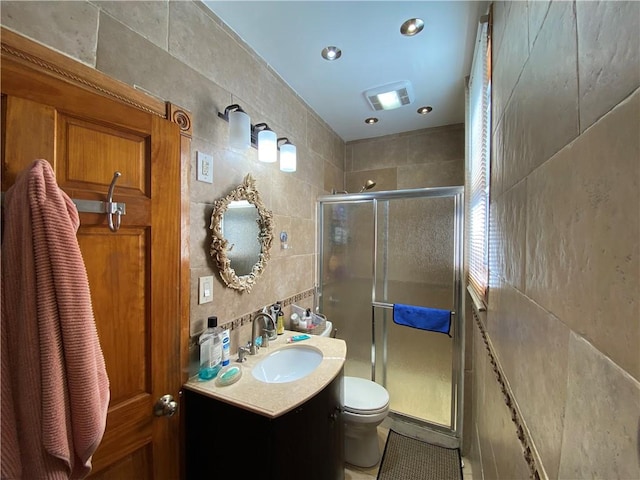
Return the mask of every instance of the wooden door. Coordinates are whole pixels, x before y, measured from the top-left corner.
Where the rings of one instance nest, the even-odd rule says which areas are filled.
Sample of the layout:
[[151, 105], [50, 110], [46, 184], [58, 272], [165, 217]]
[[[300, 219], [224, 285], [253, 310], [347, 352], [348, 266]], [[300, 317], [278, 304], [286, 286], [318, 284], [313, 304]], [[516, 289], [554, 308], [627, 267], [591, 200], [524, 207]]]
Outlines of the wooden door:
[[24, 61], [24, 55], [5, 56], [5, 42], [12, 41], [12, 48], [45, 56], [48, 64], [60, 60], [75, 77], [90, 75], [92, 84], [112, 81], [81, 65], [77, 66], [3, 30], [2, 87], [2, 188], [4, 192], [13, 183], [16, 174], [37, 158], [44, 158], [53, 165], [58, 185], [73, 199], [104, 200], [115, 171], [121, 172], [114, 191], [114, 201], [127, 204], [118, 232], [109, 231], [105, 214], [80, 213], [81, 224], [77, 236], [88, 274], [96, 323], [109, 377], [111, 395], [105, 435], [93, 458], [92, 478], [176, 479], [180, 476], [180, 433], [179, 412], [172, 416], [154, 416], [154, 404], [164, 395], [171, 395], [178, 403], [180, 388], [185, 379], [180, 366], [186, 364], [186, 335], [188, 328], [188, 258], [184, 197], [188, 157], [179, 126], [151, 109], [125, 103], [120, 97], [131, 92], [119, 84], [116, 97], [59, 76], [59, 69], [33, 68], [40, 62]]

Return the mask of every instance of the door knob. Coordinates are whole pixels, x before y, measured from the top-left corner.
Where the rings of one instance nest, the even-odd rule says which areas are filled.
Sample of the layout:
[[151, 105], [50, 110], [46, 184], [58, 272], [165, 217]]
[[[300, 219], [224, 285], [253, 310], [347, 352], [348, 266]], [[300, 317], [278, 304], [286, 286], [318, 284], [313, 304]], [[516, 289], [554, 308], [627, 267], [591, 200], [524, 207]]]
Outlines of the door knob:
[[155, 416], [173, 416], [177, 412], [178, 404], [174, 399], [172, 395], [166, 394], [168, 395], [164, 395], [155, 403], [153, 412]]

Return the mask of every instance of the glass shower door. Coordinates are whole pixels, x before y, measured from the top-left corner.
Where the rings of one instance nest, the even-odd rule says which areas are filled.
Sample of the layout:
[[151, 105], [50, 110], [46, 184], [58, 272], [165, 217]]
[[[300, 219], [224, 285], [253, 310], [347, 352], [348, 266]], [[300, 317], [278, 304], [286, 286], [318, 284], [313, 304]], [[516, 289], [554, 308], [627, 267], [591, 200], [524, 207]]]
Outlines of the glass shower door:
[[371, 379], [372, 371], [372, 346], [371, 307], [373, 272], [372, 264], [374, 241], [374, 228], [373, 201], [352, 203], [326, 203], [322, 205], [322, 240], [320, 246], [320, 276], [321, 280], [320, 311], [330, 319], [337, 330], [337, 337], [346, 341], [348, 353], [344, 371], [345, 375]]
[[[338, 330], [337, 337], [347, 341], [347, 356], [344, 369], [345, 375], [371, 379], [382, 385], [389, 391], [391, 415], [453, 437], [459, 436], [463, 358], [460, 307], [462, 300], [461, 291], [462, 187], [435, 188], [319, 197], [318, 205], [319, 225], [318, 250], [318, 306]], [[452, 317], [451, 336], [394, 324], [392, 306], [396, 303], [444, 309], [457, 313]]]
[[[394, 324], [392, 304], [404, 304], [456, 311], [455, 197], [422, 197], [418, 198], [402, 198], [378, 201], [376, 210], [377, 228], [376, 238], [374, 320], [376, 379], [389, 391], [391, 410], [415, 419], [449, 428], [453, 425], [452, 397], [454, 382], [454, 343], [452, 326], [451, 337], [447, 335]], [[386, 306], [376, 307], [379, 303]]]

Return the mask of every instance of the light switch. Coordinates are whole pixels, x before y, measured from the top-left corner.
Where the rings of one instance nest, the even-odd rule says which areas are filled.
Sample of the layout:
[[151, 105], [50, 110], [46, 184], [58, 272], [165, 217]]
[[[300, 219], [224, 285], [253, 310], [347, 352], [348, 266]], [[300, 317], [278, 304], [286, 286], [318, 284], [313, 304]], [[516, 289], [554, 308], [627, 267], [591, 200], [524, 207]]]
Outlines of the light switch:
[[212, 156], [199, 151], [197, 153], [197, 175], [196, 180], [207, 183], [213, 183], [213, 158]]
[[204, 304], [212, 301], [213, 293], [213, 276], [205, 276], [203, 277], [199, 277], [199, 304]]

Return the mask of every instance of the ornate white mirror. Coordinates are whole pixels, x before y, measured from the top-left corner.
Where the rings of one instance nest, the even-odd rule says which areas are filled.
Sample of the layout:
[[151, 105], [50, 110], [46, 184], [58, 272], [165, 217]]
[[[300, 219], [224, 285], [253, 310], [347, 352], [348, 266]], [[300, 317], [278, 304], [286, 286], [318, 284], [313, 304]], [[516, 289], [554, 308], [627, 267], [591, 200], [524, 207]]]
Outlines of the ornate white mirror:
[[272, 212], [266, 209], [261, 199], [252, 176], [247, 174], [243, 182], [225, 197], [217, 200], [214, 204], [210, 227], [213, 233], [213, 238], [210, 252], [217, 264], [221, 278], [229, 288], [249, 292], [258, 278], [263, 272], [270, 257], [270, 250], [273, 239], [273, 225]]

